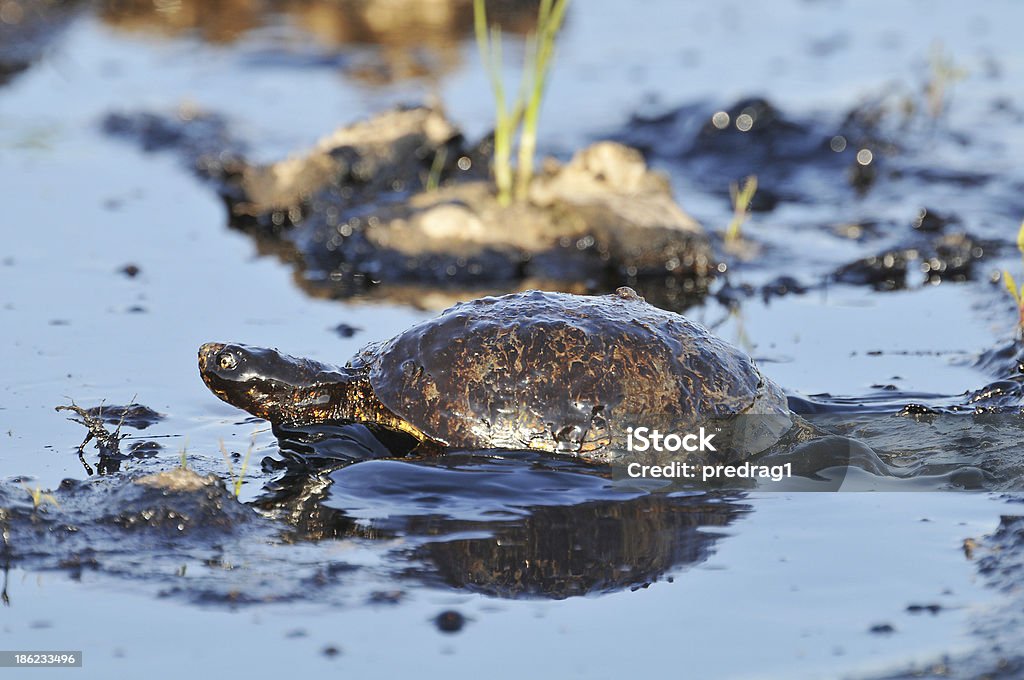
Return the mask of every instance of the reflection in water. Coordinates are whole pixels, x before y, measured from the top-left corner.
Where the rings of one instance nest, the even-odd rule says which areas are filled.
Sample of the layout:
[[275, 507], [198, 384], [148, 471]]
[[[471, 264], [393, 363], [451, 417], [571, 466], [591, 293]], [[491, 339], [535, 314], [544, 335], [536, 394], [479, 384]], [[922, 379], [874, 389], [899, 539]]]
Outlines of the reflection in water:
[[621, 490], [593, 468], [532, 455], [514, 455], [501, 459], [479, 454], [459, 454], [431, 460], [374, 460], [319, 470], [294, 466], [252, 504], [242, 504], [214, 477], [179, 468], [148, 476], [100, 476], [84, 482], [68, 481], [52, 491], [53, 502], [36, 505], [20, 486], [0, 483], [0, 563], [35, 571], [59, 570], [78, 580], [83, 572], [142, 582], [162, 593], [206, 604], [228, 605], [289, 600], [346, 603], [380, 589], [380, 582], [462, 589], [502, 598], [539, 597], [554, 599], [640, 588], [708, 558], [723, 528], [749, 510], [737, 494], [666, 495]]
[[[647, 493], [609, 480], [609, 470], [533, 453], [456, 453], [441, 457], [381, 458], [384, 448], [366, 431], [347, 430], [340, 438], [321, 426], [313, 435], [279, 431], [283, 450], [300, 451], [307, 466], [296, 463], [255, 506], [265, 515], [289, 524], [288, 539], [299, 542], [341, 538], [400, 539], [396, 565], [402, 578], [505, 598], [536, 597], [556, 599], [640, 588], [708, 558], [722, 533], [712, 528], [727, 526], [750, 510], [740, 492]], [[927, 420], [892, 412], [891, 405], [872, 414], [870, 407], [855, 412], [819, 401], [815, 422], [857, 436], [878, 449], [844, 437], [820, 437], [791, 451], [803, 480], [815, 479], [819, 472], [843, 468], [850, 489], [910, 491], [1019, 488], [1024, 475], [1018, 460], [1021, 425], [1018, 414], [931, 415]], [[326, 452], [320, 459], [347, 459], [318, 471], [308, 468], [309, 454]], [[306, 449], [294, 442], [307, 436]]]
[[[609, 469], [536, 453], [487, 451], [431, 456], [417, 452], [412, 441], [357, 425], [321, 426], [299, 430], [276, 429], [283, 459], [262, 461], [267, 480], [263, 495], [247, 505], [239, 502], [216, 477], [179, 469], [139, 478], [138, 472], [67, 482], [49, 492], [57, 503], [42, 503], [19, 484], [0, 483], [0, 559], [24, 569], [66, 571], [75, 579], [86, 569], [118, 579], [131, 578], [195, 601], [232, 605], [288, 599], [341, 603], [362, 597], [358, 589], [396, 581], [476, 592], [495, 597], [563, 598], [641, 588], [709, 558], [724, 528], [751, 510], [742, 491], [649, 492], [636, 483], [612, 482]], [[1022, 424], [1018, 414], [929, 414], [913, 417], [891, 413], [831, 414], [830, 424], [877, 448], [841, 436], [821, 437], [767, 457], [793, 456], [795, 473], [814, 491], [839, 467], [852, 488], [901, 491], [952, 489], [1019, 489], [1024, 476], [1019, 454]]]
[[312, 474], [299, 472], [285, 475], [273, 490], [254, 504], [264, 514], [290, 524], [289, 540], [302, 541], [354, 537], [377, 539], [402, 538], [398, 566], [401, 577], [507, 598], [524, 597], [562, 598], [644, 587], [679, 568], [706, 561], [721, 534], [706, 528], [726, 526], [748, 510], [736, 494], [649, 494], [615, 488], [599, 469], [531, 454], [510, 454], [503, 459], [476, 454], [456, 454], [429, 461], [369, 461]]
[[[696, 490], [650, 493], [635, 482], [614, 482], [607, 467], [589, 466], [567, 458], [524, 452], [456, 452], [439, 457], [418, 451], [412, 438], [356, 425], [321, 425], [302, 429], [276, 428], [282, 458], [264, 460], [265, 493], [250, 504], [240, 503], [215, 476], [179, 469], [142, 477], [137, 473], [101, 475], [82, 482], [68, 480], [50, 492], [52, 504], [20, 484], [0, 483], [0, 559], [16, 567], [40, 571], [57, 569], [79, 579], [84, 569], [118, 579], [134, 579], [195, 601], [229, 605], [290, 599], [340, 603], [362, 598], [359, 587], [379, 589], [380, 580], [470, 591], [500, 598], [564, 598], [642, 588], [709, 559], [724, 528], [751, 510], [743, 491]], [[959, 403], [983, 411], [959, 412], [954, 397], [881, 391], [874, 399], [851, 400], [823, 395], [790, 403], [816, 425], [815, 437], [767, 454], [760, 461], [792, 459], [796, 484], [784, 490], [870, 490], [874, 491], [1019, 490], [1024, 486], [1024, 469], [1019, 456], [1022, 430], [1017, 382], [1004, 380], [999, 385], [960, 396]], [[822, 436], [825, 429], [848, 436]]]
[[517, 523], [493, 524], [493, 535], [432, 541], [412, 553], [437, 569], [438, 577], [451, 586], [501, 597], [542, 597], [555, 599], [644, 587], [681, 566], [705, 562], [720, 535], [706, 531], [705, 527], [725, 527], [744, 511], [744, 506], [709, 496], [681, 496], [649, 495], [625, 501], [596, 501], [573, 506], [538, 506]]
[[190, 1], [172, 0], [168, 1], [150, 0], [107, 0], [99, 4], [98, 14], [107, 24], [126, 31], [153, 33], [175, 36], [192, 31], [204, 40], [214, 43], [230, 43], [251, 30], [263, 24], [263, 17], [270, 9], [267, 3], [256, 0], [206, 0]]
[[[282, 19], [299, 29], [297, 33], [284, 39], [284, 44], [267, 49], [263, 56], [274, 63], [287, 66], [336, 65], [343, 67], [350, 76], [370, 84], [385, 84], [408, 78], [437, 78], [452, 71], [461, 61], [461, 42], [473, 34], [472, 0], [214, 0], [105, 0], [98, 11], [105, 22], [122, 30], [175, 36], [193, 34], [210, 43], [232, 43], [259, 28], [280, 23]], [[537, 0], [491, 0], [487, 10], [506, 31], [523, 34], [535, 29]], [[338, 55], [346, 46], [369, 46], [374, 48], [371, 60], [349, 60]], [[312, 47], [308, 44], [310, 36], [316, 44]]]
[[439, 312], [459, 303], [487, 296], [496, 296], [533, 290], [571, 293], [579, 295], [594, 295], [611, 293], [622, 286], [630, 286], [653, 306], [681, 313], [704, 302], [706, 292], [704, 288], [690, 289], [687, 281], [672, 275], [648, 277], [630, 277], [610, 270], [599, 275], [580, 278], [530, 278], [499, 281], [473, 286], [443, 282], [430, 283], [353, 280], [328, 275], [309, 267], [294, 244], [277, 236], [270, 236], [237, 223], [230, 224], [246, 233], [253, 239], [258, 255], [275, 257], [283, 262], [295, 265], [291, 281], [310, 298], [348, 301], [352, 303], [385, 303], [409, 306], [415, 309]]
[[77, 14], [80, 4], [77, 0], [5, 0], [0, 3], [0, 86], [4, 85], [29, 68], [31, 64], [42, 57]]

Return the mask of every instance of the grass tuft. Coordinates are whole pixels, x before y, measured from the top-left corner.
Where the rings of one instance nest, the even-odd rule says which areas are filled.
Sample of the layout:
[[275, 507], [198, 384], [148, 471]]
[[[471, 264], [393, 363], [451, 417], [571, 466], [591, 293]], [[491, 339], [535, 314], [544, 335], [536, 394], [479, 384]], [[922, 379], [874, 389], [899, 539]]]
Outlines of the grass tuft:
[[28, 487], [28, 485], [23, 483], [23, 486], [32, 499], [33, 507], [34, 510], [38, 510], [44, 503], [49, 502], [54, 506], [60, 508], [59, 504], [55, 497], [50, 493], [42, 491], [39, 486], [32, 488]]
[[954, 61], [952, 57], [946, 54], [941, 43], [935, 43], [932, 47], [929, 62], [929, 76], [924, 88], [927, 107], [929, 115], [933, 118], [939, 118], [947, 108], [953, 84], [967, 78], [968, 72]]
[[180, 468], [184, 470], [188, 470], [187, 451], [188, 442], [187, 436], [180, 452]]
[[[563, 23], [569, 0], [540, 0], [537, 32], [526, 38], [523, 72], [517, 97], [509, 102], [503, 77], [502, 34], [500, 26], [488, 24], [485, 0], [474, 0], [474, 26], [478, 48], [491, 85], [496, 109], [494, 136], [493, 172], [500, 206], [508, 206], [513, 199], [524, 200], [533, 177], [539, 115], [555, 50], [556, 38]], [[512, 156], [518, 134], [517, 172], [513, 173]]]
[[742, 188], [735, 182], [730, 183], [730, 195], [733, 206], [733, 216], [725, 232], [725, 240], [727, 244], [738, 243], [742, 238], [742, 227], [749, 217], [750, 206], [757, 189], [757, 178], [754, 174], [745, 179]]
[[[1019, 332], [1024, 333], [1024, 291], [1018, 285], [1015, 279], [1008, 270], [1003, 270], [1003, 279], [1007, 290], [1014, 301], [1018, 312], [1018, 319], [1017, 323]], [[1022, 221], [1017, 238], [1017, 246], [1024, 261], [1024, 221]]]
[[448, 155], [448, 147], [442, 146], [435, 153], [427, 179], [425, 183], [425, 190], [428, 192], [435, 192], [439, 188], [440, 180]]
[[226, 449], [223, 439], [220, 440], [220, 450], [224, 458], [228, 465], [229, 473], [232, 483], [232, 490], [236, 498], [240, 496], [241, 491], [249, 464], [250, 458], [255, 446], [255, 436], [251, 441], [240, 468], [237, 474], [231, 457]]
[[529, 83], [529, 95], [523, 116], [523, 125], [519, 143], [518, 168], [516, 191], [516, 198], [521, 201], [525, 198], [533, 174], [539, 114], [555, 50], [555, 41], [563, 22], [568, 5], [568, 0], [542, 0], [538, 17], [538, 34], [532, 39], [527, 41], [527, 56], [524, 69], [524, 81]]

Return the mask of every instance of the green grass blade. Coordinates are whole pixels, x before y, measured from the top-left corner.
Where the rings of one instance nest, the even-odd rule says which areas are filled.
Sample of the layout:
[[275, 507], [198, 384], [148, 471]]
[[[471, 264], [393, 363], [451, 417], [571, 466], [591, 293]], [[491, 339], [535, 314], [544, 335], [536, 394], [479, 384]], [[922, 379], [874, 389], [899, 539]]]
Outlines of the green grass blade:
[[[496, 106], [494, 138], [494, 154], [492, 166], [499, 204], [506, 206], [511, 202], [514, 188], [516, 198], [525, 199], [533, 175], [539, 113], [554, 52], [555, 41], [565, 16], [569, 0], [541, 0], [538, 12], [538, 28], [536, 34], [528, 37], [525, 48], [524, 71], [515, 100], [509, 106], [504, 83], [501, 29], [497, 26], [488, 26], [485, 0], [474, 0], [474, 29], [479, 52], [490, 81]], [[512, 154], [518, 133], [518, 171], [513, 178]]]
[[730, 195], [733, 206], [733, 216], [726, 230], [725, 239], [727, 243], [733, 243], [742, 238], [742, 226], [749, 216], [749, 209], [757, 189], [758, 184], [756, 174], [746, 177], [742, 189], [734, 182], [730, 184]]
[[540, 107], [542, 103], [554, 53], [555, 41], [564, 19], [569, 0], [542, 0], [538, 15], [538, 32], [533, 41], [533, 50], [528, 49], [524, 80], [529, 83], [529, 94], [524, 113], [519, 145], [519, 158], [516, 188], [516, 196], [521, 200], [525, 199], [533, 175]]
[[1004, 283], [1007, 290], [1019, 307], [1021, 304], [1021, 297], [1019, 289], [1012, 274], [1008, 271], [1004, 269], [1003, 273]]

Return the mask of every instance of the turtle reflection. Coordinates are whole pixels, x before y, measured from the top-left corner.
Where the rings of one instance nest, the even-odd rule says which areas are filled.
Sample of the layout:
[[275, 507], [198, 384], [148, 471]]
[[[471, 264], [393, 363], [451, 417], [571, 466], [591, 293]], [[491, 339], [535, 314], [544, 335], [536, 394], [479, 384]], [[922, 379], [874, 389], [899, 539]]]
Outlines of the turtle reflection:
[[750, 510], [738, 494], [656, 495], [617, 488], [599, 470], [568, 461], [548, 458], [538, 454], [516, 453], [498, 459], [480, 454], [455, 454], [427, 461], [371, 460], [311, 474], [287, 473], [274, 490], [255, 504], [264, 513], [291, 525], [288, 539], [296, 541], [354, 537], [396, 541], [395, 558], [399, 577], [506, 598], [563, 598], [641, 588], [709, 558], [723, 528]]
[[571, 506], [536, 506], [518, 523], [491, 523], [492, 535], [431, 541], [413, 551], [414, 556], [422, 558], [436, 570], [436, 576], [446, 584], [504, 598], [537, 597], [556, 599], [645, 587], [681, 567], [701, 563], [708, 558], [719, 535], [707, 529], [729, 525], [746, 508], [733, 502], [707, 496], [675, 497], [655, 494], [624, 501], [597, 501]]

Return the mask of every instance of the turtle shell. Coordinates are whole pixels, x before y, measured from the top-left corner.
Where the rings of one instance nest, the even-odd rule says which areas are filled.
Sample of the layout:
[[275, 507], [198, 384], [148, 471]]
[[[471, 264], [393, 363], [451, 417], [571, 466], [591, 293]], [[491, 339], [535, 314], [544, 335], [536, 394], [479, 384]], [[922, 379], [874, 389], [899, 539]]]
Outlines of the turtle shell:
[[386, 343], [368, 348], [354, 362], [367, 367], [374, 394], [386, 407], [433, 439], [453, 448], [537, 449], [585, 454], [613, 446], [629, 426], [654, 422], [664, 427], [730, 418], [755, 408], [776, 412], [785, 409], [785, 398], [776, 386], [763, 378], [747, 355], [681, 315], [653, 307], [629, 288], [606, 296], [588, 296], [536, 291], [481, 298], [453, 306], [434, 319], [417, 324]]

